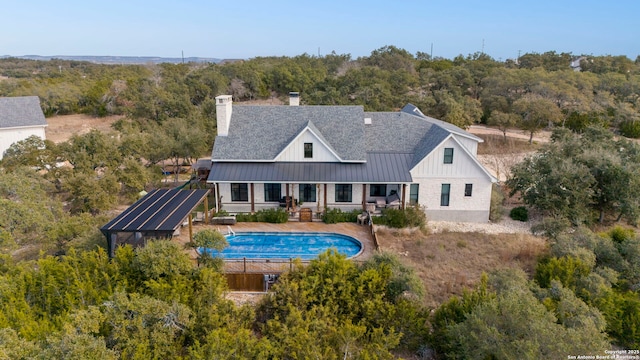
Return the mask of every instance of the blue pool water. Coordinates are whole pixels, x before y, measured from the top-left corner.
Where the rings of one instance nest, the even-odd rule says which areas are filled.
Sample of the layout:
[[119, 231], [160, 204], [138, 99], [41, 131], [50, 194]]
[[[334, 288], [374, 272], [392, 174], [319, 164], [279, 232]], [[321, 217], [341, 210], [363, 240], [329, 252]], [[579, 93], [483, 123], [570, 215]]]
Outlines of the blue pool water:
[[[226, 236], [229, 246], [222, 251], [221, 256], [226, 259], [279, 259], [300, 258], [304, 260], [314, 259], [321, 253], [331, 248], [335, 249], [349, 258], [358, 255], [362, 249], [361, 242], [352, 237], [334, 233], [306, 232], [302, 233], [274, 232], [247, 232]], [[213, 252], [217, 256], [217, 251], [209, 249], [197, 249]]]

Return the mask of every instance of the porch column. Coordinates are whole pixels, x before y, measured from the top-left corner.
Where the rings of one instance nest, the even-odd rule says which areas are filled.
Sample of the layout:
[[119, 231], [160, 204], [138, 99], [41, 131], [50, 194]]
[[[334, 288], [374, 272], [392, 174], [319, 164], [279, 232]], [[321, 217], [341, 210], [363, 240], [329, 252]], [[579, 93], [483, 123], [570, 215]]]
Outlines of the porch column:
[[362, 186], [363, 190], [362, 199], [361, 206], [362, 204], [362, 210], [365, 211], [366, 209], [366, 197], [367, 190], [366, 192], [367, 186], [368, 185], [364, 184]]
[[325, 182], [324, 187], [324, 210], [326, 213], [327, 207], [327, 185]]
[[401, 205], [401, 209], [405, 209], [405, 203], [406, 193], [406, 189], [407, 185], [406, 184], [402, 184]]
[[285, 195], [285, 203], [286, 211], [289, 211], [290, 200], [289, 199], [289, 183], [286, 184]]
[[219, 187], [219, 183], [215, 183], [215, 191], [216, 213], [219, 212], [219, 209], [222, 208], [220, 193]]
[[254, 183], [250, 183], [251, 201], [251, 213], [253, 214], [255, 211], [254, 191]]

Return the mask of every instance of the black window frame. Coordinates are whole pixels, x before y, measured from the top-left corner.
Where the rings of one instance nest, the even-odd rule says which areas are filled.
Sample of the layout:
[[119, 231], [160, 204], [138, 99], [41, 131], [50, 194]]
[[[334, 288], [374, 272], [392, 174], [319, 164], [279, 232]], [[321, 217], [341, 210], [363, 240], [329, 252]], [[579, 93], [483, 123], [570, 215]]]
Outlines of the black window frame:
[[369, 196], [386, 196], [387, 192], [387, 184], [371, 184], [370, 187]]
[[304, 143], [304, 158], [306, 159], [313, 158], [313, 143]]
[[443, 163], [446, 164], [451, 164], [453, 163], [454, 149], [455, 148], [444, 148], [444, 154]]
[[[317, 201], [317, 197], [316, 184], [299, 184], [298, 188], [299, 196], [299, 201], [304, 203], [305, 202], [315, 202]], [[313, 194], [312, 198], [308, 197], [308, 194]]]
[[281, 200], [282, 192], [281, 184], [279, 183], [265, 183], [264, 186], [264, 201], [267, 202], [278, 202]]
[[465, 194], [464, 192], [465, 197], [470, 197], [472, 196], [473, 188], [473, 184], [469, 183], [465, 184]]
[[352, 201], [352, 184], [335, 184], [335, 202], [338, 203], [338, 202], [343, 203], [351, 203]]
[[410, 184], [410, 188], [409, 201], [410, 205], [414, 205], [418, 204], [419, 198], [419, 184]]
[[440, 206], [449, 206], [450, 202], [451, 184], [442, 184], [441, 191], [441, 199]]
[[231, 183], [231, 201], [238, 202], [248, 202], [248, 184], [246, 183]]

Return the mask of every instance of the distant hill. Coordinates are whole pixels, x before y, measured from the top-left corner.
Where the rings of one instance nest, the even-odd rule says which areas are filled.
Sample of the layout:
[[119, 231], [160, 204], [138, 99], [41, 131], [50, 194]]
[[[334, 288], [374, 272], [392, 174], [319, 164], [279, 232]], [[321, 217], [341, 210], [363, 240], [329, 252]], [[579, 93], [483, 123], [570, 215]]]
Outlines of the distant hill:
[[199, 63], [218, 63], [224, 60], [223, 59], [213, 58], [189, 57], [184, 58], [171, 58], [148, 56], [71, 56], [59, 55], [51, 56], [29, 55], [19, 56], [3, 55], [0, 58], [6, 58], [10, 57], [22, 59], [39, 60], [45, 61], [53, 59], [85, 61], [102, 64], [123, 64], [172, 63], [182, 63], [183, 61], [186, 63], [192, 62]]

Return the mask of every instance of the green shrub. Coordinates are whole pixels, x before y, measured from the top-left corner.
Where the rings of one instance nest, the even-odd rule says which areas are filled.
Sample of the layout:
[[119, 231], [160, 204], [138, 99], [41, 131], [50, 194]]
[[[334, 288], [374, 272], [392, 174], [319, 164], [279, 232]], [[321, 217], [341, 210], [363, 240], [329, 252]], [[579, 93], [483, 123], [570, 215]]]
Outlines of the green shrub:
[[640, 121], [638, 121], [629, 120], [621, 123], [619, 127], [620, 133], [624, 136], [630, 138], [640, 138]]
[[327, 224], [332, 224], [344, 222], [357, 222], [357, 216], [363, 212], [360, 210], [356, 209], [349, 212], [344, 212], [340, 209], [335, 208], [333, 209], [327, 209], [323, 217], [323, 221]]
[[408, 207], [404, 209], [385, 209], [381, 216], [375, 217], [372, 218], [374, 223], [378, 225], [384, 225], [395, 228], [414, 227], [424, 227], [426, 223], [426, 216], [423, 210], [418, 206], [413, 207]]
[[276, 223], [286, 223], [289, 217], [287, 211], [281, 208], [271, 208], [269, 209], [265, 209], [261, 210], [256, 213], [259, 222]]
[[225, 210], [220, 210], [214, 214], [213, 217], [224, 217], [229, 216], [229, 213]]
[[414, 206], [405, 207], [404, 212], [407, 219], [407, 226], [412, 227], [418, 227], [423, 228], [426, 224], [426, 215], [423, 209], [418, 205]]
[[607, 234], [613, 241], [619, 244], [628, 239], [632, 239], [635, 238], [635, 231], [632, 229], [626, 229], [620, 226], [616, 226], [609, 230]]
[[239, 222], [257, 222], [257, 214], [245, 213], [238, 213], [236, 216], [236, 221]]
[[497, 184], [493, 184], [491, 198], [489, 219], [494, 222], [499, 221], [502, 217], [504, 212], [504, 208], [503, 204], [504, 200], [504, 195], [501, 188]]
[[239, 222], [255, 222], [278, 223], [286, 223], [288, 220], [288, 213], [284, 209], [278, 208], [262, 209], [253, 214], [247, 213], [240, 213], [236, 215], [236, 220]]
[[510, 217], [514, 220], [525, 222], [528, 220], [528, 212], [527, 208], [523, 206], [513, 208], [510, 212]]

